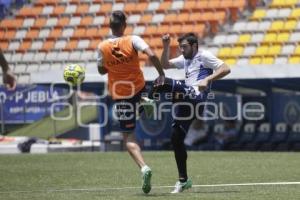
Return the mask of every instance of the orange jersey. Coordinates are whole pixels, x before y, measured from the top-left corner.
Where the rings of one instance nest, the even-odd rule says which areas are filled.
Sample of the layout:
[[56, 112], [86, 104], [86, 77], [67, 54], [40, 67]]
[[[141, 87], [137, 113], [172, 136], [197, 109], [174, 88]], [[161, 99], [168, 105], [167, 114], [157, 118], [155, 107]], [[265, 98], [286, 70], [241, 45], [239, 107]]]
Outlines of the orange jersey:
[[112, 40], [107, 40], [99, 44], [99, 48], [103, 56], [103, 64], [108, 72], [108, 85], [109, 91], [113, 99], [125, 99], [137, 93], [145, 86], [145, 82], [143, 74], [140, 68], [139, 63], [138, 52], [134, 49], [131, 36], [125, 36]]

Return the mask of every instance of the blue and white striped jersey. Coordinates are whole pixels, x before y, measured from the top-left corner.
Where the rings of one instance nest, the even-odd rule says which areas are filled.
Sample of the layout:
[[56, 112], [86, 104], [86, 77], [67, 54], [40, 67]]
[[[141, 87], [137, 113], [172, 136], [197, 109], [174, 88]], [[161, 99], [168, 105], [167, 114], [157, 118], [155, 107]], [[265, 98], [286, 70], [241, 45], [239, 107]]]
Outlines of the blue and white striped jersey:
[[[191, 59], [185, 59], [182, 55], [178, 57], [177, 57], [170, 60], [168, 61], [173, 64], [179, 69], [184, 69], [185, 71], [185, 84], [188, 86], [192, 86], [195, 90], [198, 95], [199, 93], [197, 85], [199, 82], [201, 80], [212, 74], [214, 70], [221, 66], [224, 62], [218, 58], [208, 51], [204, 50], [199, 50], [197, 54]], [[210, 90], [210, 87], [207, 89]]]

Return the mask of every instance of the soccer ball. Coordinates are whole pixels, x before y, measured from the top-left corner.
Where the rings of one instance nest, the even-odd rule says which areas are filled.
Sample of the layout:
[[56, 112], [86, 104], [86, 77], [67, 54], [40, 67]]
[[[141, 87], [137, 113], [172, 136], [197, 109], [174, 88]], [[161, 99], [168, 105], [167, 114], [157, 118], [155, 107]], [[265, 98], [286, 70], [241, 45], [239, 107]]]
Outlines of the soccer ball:
[[63, 77], [64, 75], [64, 80], [69, 83], [73, 86], [81, 84], [84, 80], [85, 76], [85, 68], [77, 64], [70, 64], [65, 67], [64, 70]]

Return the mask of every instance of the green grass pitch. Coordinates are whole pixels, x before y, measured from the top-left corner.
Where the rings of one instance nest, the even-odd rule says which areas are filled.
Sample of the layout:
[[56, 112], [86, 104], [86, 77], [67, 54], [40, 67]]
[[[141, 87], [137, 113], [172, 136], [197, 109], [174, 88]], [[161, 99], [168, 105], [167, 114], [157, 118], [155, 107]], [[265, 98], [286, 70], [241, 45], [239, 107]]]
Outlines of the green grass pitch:
[[223, 184], [277, 182], [300, 182], [300, 153], [294, 153], [224, 152], [189, 152], [188, 165], [189, 175], [195, 187], [181, 194], [169, 194], [177, 179], [177, 172], [172, 152], [143, 152], [146, 161], [153, 171], [152, 183], [154, 187], [149, 195], [144, 195], [141, 190], [141, 175], [139, 170], [126, 152], [110, 153], [68, 153], [33, 155], [0, 155], [0, 200], [103, 200], [121, 199], [128, 200], [153, 199], [157, 200], [180, 199], [199, 199], [204, 200], [218, 199], [239, 200], [260, 199], [265, 200], [284, 199], [295, 200], [300, 198], [300, 185], [261, 185], [204, 187], [198, 185]]

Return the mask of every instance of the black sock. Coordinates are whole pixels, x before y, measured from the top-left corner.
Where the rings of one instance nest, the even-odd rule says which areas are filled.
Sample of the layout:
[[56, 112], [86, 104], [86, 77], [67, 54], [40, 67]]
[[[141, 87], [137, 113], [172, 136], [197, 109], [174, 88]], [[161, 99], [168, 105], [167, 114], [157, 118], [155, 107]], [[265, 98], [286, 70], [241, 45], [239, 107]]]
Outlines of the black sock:
[[175, 156], [175, 158], [178, 170], [179, 177], [180, 182], [186, 182], [188, 176], [187, 175], [187, 169], [186, 165], [187, 157], [187, 152], [184, 143], [185, 133], [178, 127], [174, 127], [172, 131], [172, 138], [171, 138]]

